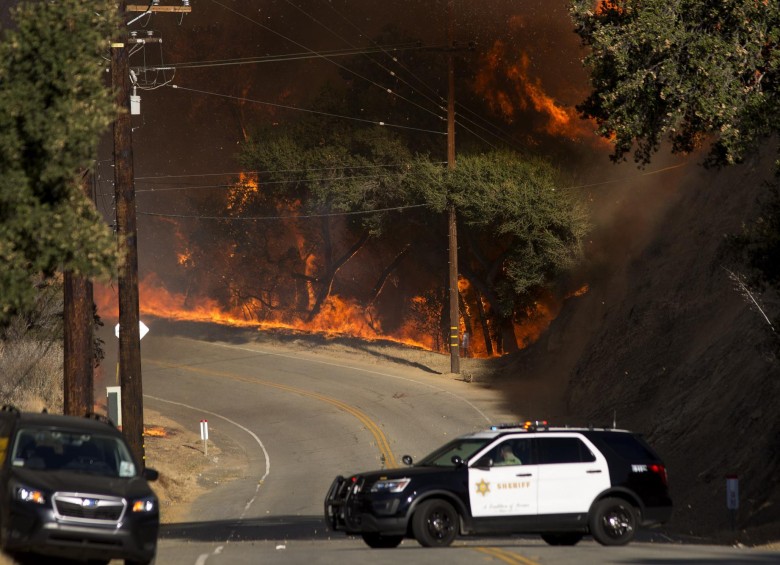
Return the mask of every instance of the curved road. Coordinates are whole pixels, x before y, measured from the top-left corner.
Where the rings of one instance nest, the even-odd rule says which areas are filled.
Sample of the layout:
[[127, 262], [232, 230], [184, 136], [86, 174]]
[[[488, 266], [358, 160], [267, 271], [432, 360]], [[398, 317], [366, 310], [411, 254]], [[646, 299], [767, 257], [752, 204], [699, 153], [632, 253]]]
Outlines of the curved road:
[[440, 550], [423, 549], [413, 539], [392, 550], [371, 550], [359, 540], [326, 530], [322, 516], [323, 498], [335, 475], [399, 464], [403, 453], [419, 458], [454, 436], [486, 427], [489, 423], [516, 421], [520, 415], [504, 412], [501, 400], [493, 390], [418, 367], [330, 357], [311, 351], [295, 351], [241, 341], [223, 342], [151, 335], [142, 342], [145, 405], [189, 426], [204, 418], [209, 420], [210, 439], [219, 444], [223, 454], [247, 461], [242, 478], [216, 486], [193, 505], [190, 522], [164, 525], [157, 562], [162, 565], [218, 565], [252, 563], [391, 563], [406, 562], [438, 564], [445, 557], [449, 563], [569, 564], [580, 563], [779, 563], [780, 553], [720, 547], [636, 542], [624, 548], [603, 548], [591, 541], [583, 541], [574, 548], [549, 548], [537, 537], [489, 538], [462, 538], [451, 548]]

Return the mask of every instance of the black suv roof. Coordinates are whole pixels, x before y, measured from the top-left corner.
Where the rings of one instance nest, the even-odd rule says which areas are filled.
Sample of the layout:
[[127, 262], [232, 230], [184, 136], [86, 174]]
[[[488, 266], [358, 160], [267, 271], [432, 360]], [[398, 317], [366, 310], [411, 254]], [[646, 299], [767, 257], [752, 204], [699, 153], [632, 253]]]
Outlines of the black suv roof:
[[0, 412], [0, 417], [13, 418], [24, 424], [45, 427], [62, 427], [75, 430], [80, 430], [92, 432], [101, 432], [112, 431], [121, 436], [121, 433], [113, 424], [110, 420], [101, 416], [89, 414], [81, 418], [74, 418], [70, 416], [46, 413], [20, 412], [11, 407], [4, 406]]

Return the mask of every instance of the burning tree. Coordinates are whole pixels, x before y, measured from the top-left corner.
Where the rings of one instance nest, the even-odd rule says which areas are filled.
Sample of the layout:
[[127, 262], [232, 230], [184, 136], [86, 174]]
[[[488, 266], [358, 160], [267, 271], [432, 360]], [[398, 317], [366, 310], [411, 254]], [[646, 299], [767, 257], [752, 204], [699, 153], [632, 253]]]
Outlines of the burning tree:
[[458, 207], [464, 243], [461, 247], [463, 323], [473, 336], [482, 336], [478, 351], [490, 355], [517, 347], [514, 326], [527, 322], [529, 310], [549, 283], [577, 261], [587, 223], [580, 207], [565, 193], [555, 189], [560, 185], [558, 172], [543, 160], [502, 152], [462, 157], [454, 172], [422, 155], [412, 155], [400, 137], [382, 128], [346, 125], [330, 118], [310, 118], [281, 130], [274, 128], [259, 130], [246, 145], [240, 159], [248, 170], [256, 171], [239, 182], [222, 204], [233, 218], [222, 223], [217, 233], [228, 251], [217, 268], [210, 260], [211, 288], [221, 288], [222, 301], [258, 320], [302, 321], [326, 330], [326, 321], [340, 305], [352, 306], [335, 314], [353, 317], [352, 324], [363, 327], [353, 333], [367, 337], [395, 336], [412, 339], [433, 349], [444, 349], [446, 330], [442, 294], [446, 286], [446, 204], [451, 201]]

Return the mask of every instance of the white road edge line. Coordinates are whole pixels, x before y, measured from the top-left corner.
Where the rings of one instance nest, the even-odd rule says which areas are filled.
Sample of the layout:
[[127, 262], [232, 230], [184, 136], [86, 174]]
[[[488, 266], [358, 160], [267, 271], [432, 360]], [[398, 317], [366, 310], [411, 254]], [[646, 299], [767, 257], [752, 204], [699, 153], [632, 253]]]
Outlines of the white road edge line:
[[[182, 403], [161, 398], [146, 394], [145, 393], [144, 397], [160, 402], [175, 405], [220, 418], [244, 431], [252, 437], [259, 446], [263, 453], [265, 461], [265, 472], [258, 482], [254, 493], [251, 499], [247, 502], [241, 515], [239, 521], [243, 520], [251, 506], [257, 498], [260, 488], [270, 473], [270, 457], [263, 443], [260, 439], [254, 432], [242, 425], [220, 414], [207, 410]], [[201, 554], [196, 561], [196, 565], [205, 565], [210, 554]], [[218, 554], [222, 552], [224, 546], [219, 546], [214, 550], [213, 554]], [[234, 537], [235, 529], [230, 532], [227, 543]]]

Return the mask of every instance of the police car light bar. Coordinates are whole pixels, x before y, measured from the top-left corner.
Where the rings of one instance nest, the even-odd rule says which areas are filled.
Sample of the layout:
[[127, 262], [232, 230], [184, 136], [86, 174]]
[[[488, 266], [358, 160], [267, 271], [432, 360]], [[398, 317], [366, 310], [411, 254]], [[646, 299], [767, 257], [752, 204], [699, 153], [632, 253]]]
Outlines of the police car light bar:
[[534, 421], [526, 421], [522, 423], [514, 423], [493, 425], [488, 428], [492, 431], [495, 431], [507, 429], [522, 429], [528, 431], [545, 430], [549, 429], [548, 422], [545, 420], [536, 420]]

